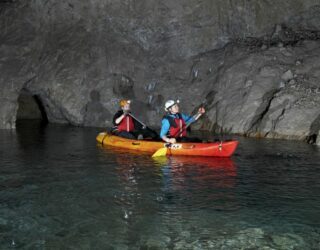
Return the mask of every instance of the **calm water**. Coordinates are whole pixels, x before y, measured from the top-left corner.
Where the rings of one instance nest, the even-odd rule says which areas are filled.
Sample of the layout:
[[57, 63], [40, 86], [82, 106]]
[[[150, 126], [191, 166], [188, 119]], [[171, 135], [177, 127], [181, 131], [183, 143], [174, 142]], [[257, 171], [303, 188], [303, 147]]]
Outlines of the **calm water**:
[[34, 124], [26, 124], [15, 131], [0, 131], [0, 154], [1, 158], [0, 181], [0, 249], [241, 249], [320, 249], [320, 148], [300, 142], [273, 140], [259, 140], [239, 138], [240, 144], [234, 156], [230, 159], [176, 157], [154, 160], [148, 155], [102, 147], [95, 142], [95, 136], [102, 130], [53, 125], [44, 127]]

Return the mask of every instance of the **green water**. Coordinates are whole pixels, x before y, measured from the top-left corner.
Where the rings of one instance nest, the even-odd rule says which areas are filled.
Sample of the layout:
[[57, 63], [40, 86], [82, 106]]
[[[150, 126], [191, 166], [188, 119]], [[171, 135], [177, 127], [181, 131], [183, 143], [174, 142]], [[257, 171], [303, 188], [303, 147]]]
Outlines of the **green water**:
[[[14, 131], [0, 131], [0, 154], [1, 158], [0, 181], [0, 249], [320, 249], [320, 148], [300, 142], [273, 140], [260, 140], [239, 138], [240, 144], [234, 156], [230, 159], [175, 157], [154, 160], [148, 155], [102, 147], [95, 142], [95, 137], [101, 130], [94, 128], [77, 128], [66, 126], [50, 125], [43, 128], [37, 124], [25, 124]], [[208, 138], [212, 138], [211, 134], [204, 134]]]

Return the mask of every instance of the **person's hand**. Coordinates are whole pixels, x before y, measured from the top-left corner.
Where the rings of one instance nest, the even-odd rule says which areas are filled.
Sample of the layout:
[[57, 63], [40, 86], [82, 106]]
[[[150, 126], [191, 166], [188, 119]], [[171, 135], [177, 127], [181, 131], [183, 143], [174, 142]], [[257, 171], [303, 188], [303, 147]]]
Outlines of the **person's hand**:
[[170, 138], [166, 141], [169, 143], [174, 144], [176, 143], [176, 139], [174, 138]]
[[205, 111], [204, 107], [200, 107], [198, 111], [199, 114], [204, 114], [205, 112]]

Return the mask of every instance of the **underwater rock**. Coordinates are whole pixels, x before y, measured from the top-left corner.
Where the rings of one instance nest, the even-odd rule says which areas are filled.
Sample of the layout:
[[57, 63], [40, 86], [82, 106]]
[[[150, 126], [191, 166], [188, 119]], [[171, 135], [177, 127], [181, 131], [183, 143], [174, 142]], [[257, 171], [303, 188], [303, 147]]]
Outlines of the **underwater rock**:
[[288, 234], [276, 235], [272, 236], [272, 239], [275, 244], [277, 249], [305, 249], [305, 244], [303, 238], [295, 234], [287, 233]]

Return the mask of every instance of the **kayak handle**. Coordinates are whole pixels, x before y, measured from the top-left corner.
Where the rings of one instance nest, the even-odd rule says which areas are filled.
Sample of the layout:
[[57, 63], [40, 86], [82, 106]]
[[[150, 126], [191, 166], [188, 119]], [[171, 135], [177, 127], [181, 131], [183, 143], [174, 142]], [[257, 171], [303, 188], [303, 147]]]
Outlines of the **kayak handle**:
[[138, 142], [132, 142], [132, 145], [140, 145], [140, 143]]

